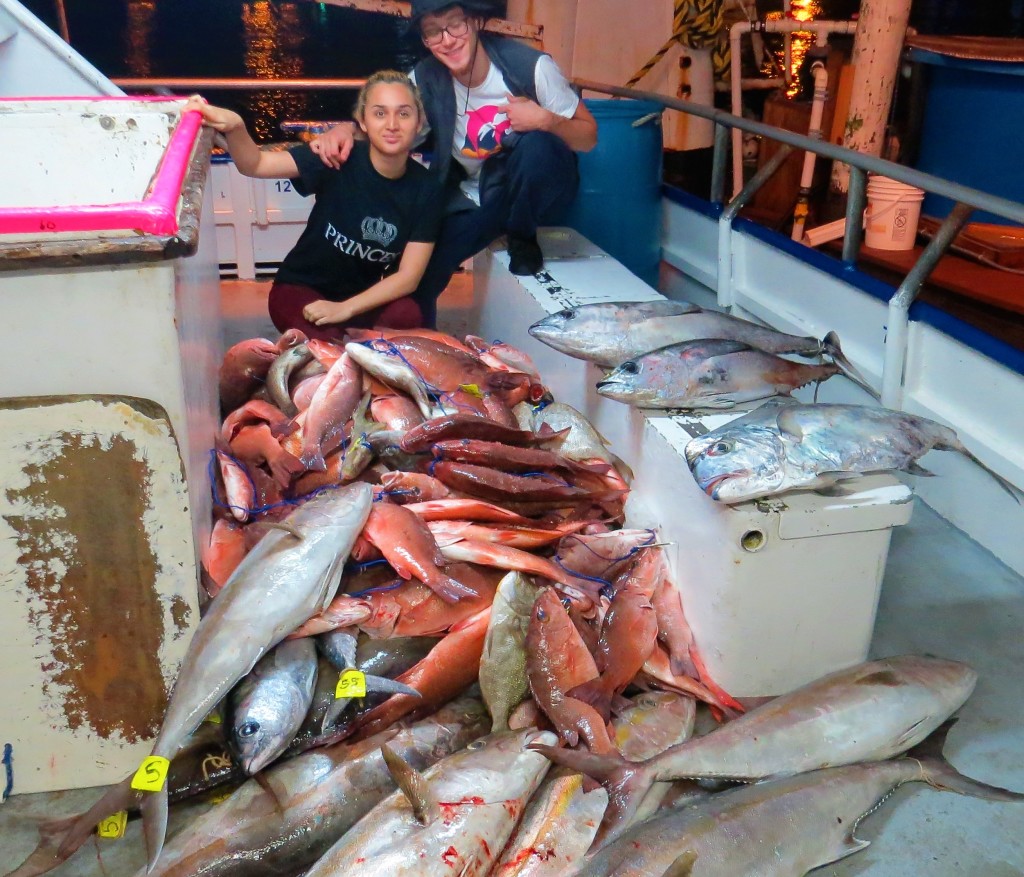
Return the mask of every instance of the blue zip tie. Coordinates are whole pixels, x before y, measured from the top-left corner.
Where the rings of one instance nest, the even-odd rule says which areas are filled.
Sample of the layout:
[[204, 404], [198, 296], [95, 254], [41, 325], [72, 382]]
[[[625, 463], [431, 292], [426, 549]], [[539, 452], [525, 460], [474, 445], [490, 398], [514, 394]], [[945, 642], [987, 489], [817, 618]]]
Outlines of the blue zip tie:
[[549, 473], [537, 471], [537, 472], [519, 473], [519, 477], [530, 478], [540, 478], [556, 482], [560, 485], [568, 487], [573, 486], [568, 482]]
[[[454, 409], [470, 410], [475, 411], [471, 406], [458, 404], [450, 394], [429, 383], [422, 374], [391, 341], [382, 338], [358, 342], [370, 349], [388, 355], [396, 357], [408, 367], [421, 383], [428, 397], [432, 397], [435, 401], [440, 402], [446, 399]], [[381, 340], [387, 349], [382, 349], [374, 344]]]
[[571, 569], [565, 566], [557, 554], [551, 558], [555, 565], [570, 575], [577, 578], [602, 585], [602, 589], [613, 586], [611, 582], [602, 578], [581, 573]]
[[369, 594], [390, 591], [396, 589], [406, 582], [400, 578], [388, 585], [371, 588], [358, 592], [346, 595], [353, 598], [359, 598]]
[[13, 764], [13, 746], [9, 743], [4, 743], [2, 762], [5, 768], [5, 773], [6, 777], [4, 789], [0, 798], [0, 803], [6, 802], [12, 791], [14, 783]]
[[385, 558], [378, 559], [355, 564], [351, 568], [357, 572], [361, 572], [369, 568], [382, 564], [387, 563]]

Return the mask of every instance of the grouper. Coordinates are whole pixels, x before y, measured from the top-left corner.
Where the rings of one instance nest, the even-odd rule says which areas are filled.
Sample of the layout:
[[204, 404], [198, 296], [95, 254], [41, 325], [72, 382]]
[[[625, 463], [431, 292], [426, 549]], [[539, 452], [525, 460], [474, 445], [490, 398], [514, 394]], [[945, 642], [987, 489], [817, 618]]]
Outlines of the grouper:
[[978, 680], [975, 671], [963, 663], [932, 657], [900, 656], [861, 664], [833, 673], [764, 704], [708, 734], [669, 749], [655, 758], [635, 763], [611, 754], [599, 754], [537, 745], [553, 762], [579, 770], [602, 782], [609, 791], [609, 804], [598, 840], [609, 840], [631, 820], [652, 783], [679, 779], [702, 778], [750, 782], [833, 766], [887, 759], [921, 742], [967, 700]]

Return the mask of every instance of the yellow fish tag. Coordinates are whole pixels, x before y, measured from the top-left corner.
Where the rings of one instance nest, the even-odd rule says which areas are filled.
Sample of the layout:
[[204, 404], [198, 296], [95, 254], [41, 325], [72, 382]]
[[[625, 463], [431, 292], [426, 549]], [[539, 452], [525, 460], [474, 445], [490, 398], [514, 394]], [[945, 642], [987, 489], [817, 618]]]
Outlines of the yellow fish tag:
[[461, 384], [458, 388], [477, 398], [482, 399], [484, 398], [484, 393], [477, 384]]
[[127, 811], [119, 811], [100, 822], [97, 827], [97, 833], [101, 838], [117, 839], [124, 836], [128, 816]]
[[362, 698], [366, 696], [366, 681], [365, 674], [358, 670], [350, 669], [345, 671], [341, 674], [336, 688], [335, 695], [336, 699], [349, 698]]
[[170, 763], [168, 759], [158, 756], [149, 756], [144, 761], [133, 777], [131, 784], [131, 788], [142, 791], [159, 792], [162, 788], [167, 775]]
[[214, 724], [222, 724], [222, 719], [218, 711], [212, 711], [204, 720], [204, 722]]

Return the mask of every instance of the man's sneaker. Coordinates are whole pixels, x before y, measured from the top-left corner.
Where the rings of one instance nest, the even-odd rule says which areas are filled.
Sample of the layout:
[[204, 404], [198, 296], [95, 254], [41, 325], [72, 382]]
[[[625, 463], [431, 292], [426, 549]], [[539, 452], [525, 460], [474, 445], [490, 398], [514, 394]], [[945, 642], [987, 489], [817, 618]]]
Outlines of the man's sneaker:
[[543, 255], [538, 243], [536, 235], [525, 237], [508, 234], [509, 269], [512, 274], [522, 276], [529, 276], [538, 273], [543, 267]]

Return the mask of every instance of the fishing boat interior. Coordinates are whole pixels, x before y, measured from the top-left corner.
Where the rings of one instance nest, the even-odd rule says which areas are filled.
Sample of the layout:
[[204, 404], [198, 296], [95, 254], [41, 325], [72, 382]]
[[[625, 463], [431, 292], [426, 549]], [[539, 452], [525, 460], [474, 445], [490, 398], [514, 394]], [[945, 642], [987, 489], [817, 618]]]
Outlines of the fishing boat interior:
[[[626, 15], [615, 0], [510, 0], [488, 27], [551, 53], [598, 121], [598, 147], [579, 156], [581, 191], [562, 225], [540, 229], [545, 268], [532, 276], [514, 276], [502, 238], [463, 265], [437, 303], [439, 331], [509, 344], [531, 357], [551, 397], [582, 412], [629, 474], [624, 526], [657, 532], [709, 675], [747, 709], [860, 662], [910, 654], [964, 662], [979, 674], [973, 692], [957, 713], [943, 754], [963, 775], [1024, 793], [1024, 205], [1024, 177], [1014, 144], [1024, 133], [1024, 46], [1021, 3], [1006, 5], [1002, 36], [946, 33], [935, 3], [836, 4], [826, 19], [819, 4], [797, 0], [649, 0], [651, 15]], [[199, 619], [202, 561], [219, 504], [212, 454], [221, 423], [216, 386], [224, 352], [252, 339], [278, 337], [266, 309], [274, 272], [305, 226], [310, 207], [288, 180], [254, 180], [240, 175], [211, 132], [180, 111], [185, 94], [249, 95], [265, 82], [104, 75], [65, 34], [17, 0], [0, 0], [0, 155], [12, 156], [0, 190], [0, 299], [10, 350], [0, 398], [0, 667], [0, 747], [0, 872], [25, 877], [50, 871], [17, 868], [34, 852], [46, 822], [82, 813], [147, 755], [158, 725], [122, 716], [162, 708]], [[636, 306], [668, 300], [804, 338], [838, 337], [852, 371], [792, 392], [797, 402], [884, 408], [948, 426], [961, 444], [934, 442], [920, 466], [727, 506], [694, 481], [688, 445], [753, 411], [763, 399], [727, 408], [640, 408], [599, 393], [608, 368], [544, 344], [530, 328], [553, 315], [614, 303]], [[1024, 805], [951, 794], [917, 783], [903, 786], [852, 825], [844, 853], [809, 873], [869, 877], [1024, 874]], [[142, 821], [132, 818], [111, 837], [95, 835], [51, 871], [57, 877], [146, 874]], [[197, 819], [224, 804], [216, 790], [172, 805], [167, 837], [185, 836]], [[327, 0], [319, 14], [408, 15], [409, 4], [390, 0]], [[350, 94], [363, 80], [291, 80], [276, 82], [277, 95], [327, 88]], [[301, 139], [324, 128], [323, 120], [288, 120], [284, 133]], [[67, 545], [74, 543], [90, 569], [70, 577]], [[45, 509], [79, 509], [58, 529]], [[65, 633], [42, 635], [49, 616]]]

